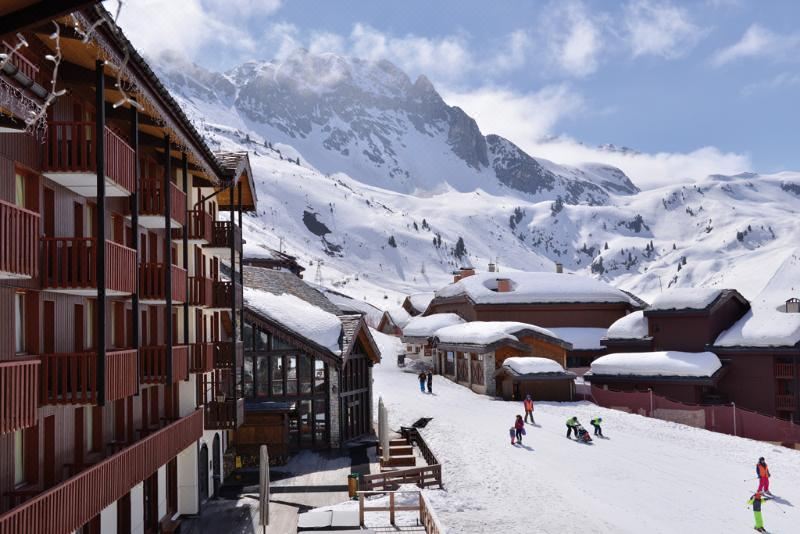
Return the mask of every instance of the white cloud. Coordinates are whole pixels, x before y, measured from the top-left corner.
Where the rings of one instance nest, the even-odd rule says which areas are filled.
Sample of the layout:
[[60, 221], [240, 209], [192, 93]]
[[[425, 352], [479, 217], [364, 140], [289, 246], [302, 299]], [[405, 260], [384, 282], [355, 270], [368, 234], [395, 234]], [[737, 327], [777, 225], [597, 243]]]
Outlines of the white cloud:
[[624, 7], [624, 22], [627, 33], [627, 40], [634, 57], [649, 55], [659, 56], [668, 59], [674, 59], [682, 56], [697, 43], [708, 32], [693, 23], [687, 10], [667, 2], [662, 2], [654, 0], [632, 0]]
[[757, 24], [753, 24], [745, 32], [739, 41], [728, 47], [719, 50], [712, 56], [712, 63], [716, 66], [721, 66], [736, 60], [748, 58], [765, 57], [776, 60], [794, 56], [800, 52], [800, 33], [784, 35], [776, 33]]
[[202, 0], [202, 2], [207, 8], [211, 12], [218, 16], [222, 16], [226, 18], [245, 17], [253, 17], [269, 15], [275, 12], [281, 7], [282, 0]]
[[782, 72], [769, 79], [752, 83], [745, 86], [741, 91], [742, 96], [750, 96], [760, 92], [773, 91], [787, 88], [800, 87], [800, 74], [789, 72]]
[[494, 72], [503, 72], [515, 70], [523, 66], [526, 62], [533, 43], [531, 38], [527, 31], [523, 30], [516, 30], [506, 36], [499, 53], [485, 61], [485, 67]]
[[599, 27], [594, 21], [605, 21], [605, 16], [599, 13], [590, 14], [584, 4], [577, 0], [553, 4], [549, 11], [545, 14], [542, 26], [546, 28], [545, 38], [549, 51], [550, 61], [560, 70], [574, 76], [585, 76], [596, 71], [599, 63], [598, 57], [604, 46], [604, 39]]

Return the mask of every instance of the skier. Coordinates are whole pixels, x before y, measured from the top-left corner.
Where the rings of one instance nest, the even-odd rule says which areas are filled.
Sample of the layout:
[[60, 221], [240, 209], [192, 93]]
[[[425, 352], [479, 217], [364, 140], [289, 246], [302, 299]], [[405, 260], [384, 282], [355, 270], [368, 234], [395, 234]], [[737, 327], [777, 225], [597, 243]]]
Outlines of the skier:
[[427, 374], [427, 391], [432, 394], [432, 385], [433, 375], [431, 371], [429, 370]]
[[767, 532], [764, 528], [763, 523], [763, 519], [761, 511], [761, 507], [763, 502], [769, 500], [769, 497], [764, 497], [761, 493], [757, 491], [751, 498], [748, 502], [748, 505], [752, 505], [754, 516], [755, 521], [755, 525], [754, 530], [761, 532]]
[[530, 394], [529, 393], [523, 401], [525, 413], [525, 417], [524, 421], [527, 422], [529, 417], [532, 424], [536, 424], [533, 416], [534, 404]]
[[590, 423], [594, 428], [594, 435], [597, 436], [604, 437], [602, 433], [601, 425], [602, 421], [602, 418], [598, 417], [591, 419]]
[[511, 440], [511, 444], [514, 445], [515, 444], [516, 434], [516, 430], [514, 426], [511, 426], [509, 430], [509, 435]]
[[521, 415], [517, 415], [516, 420], [514, 424], [515, 434], [516, 439], [519, 444], [522, 444], [522, 437], [525, 432], [524, 428], [525, 424]]
[[760, 457], [756, 466], [756, 470], [757, 476], [759, 480], [758, 492], [763, 492], [771, 496], [772, 495], [769, 489], [769, 483], [770, 473], [767, 465], [765, 461], [764, 457]]
[[573, 432], [574, 432], [576, 440], [578, 437], [577, 427], [580, 425], [576, 416], [571, 417], [573, 418], [568, 419], [566, 423], [567, 429], [567, 433], [566, 438], [570, 438]]
[[425, 388], [427, 376], [425, 372], [423, 370], [418, 376], [420, 391], [424, 393], [425, 392]]

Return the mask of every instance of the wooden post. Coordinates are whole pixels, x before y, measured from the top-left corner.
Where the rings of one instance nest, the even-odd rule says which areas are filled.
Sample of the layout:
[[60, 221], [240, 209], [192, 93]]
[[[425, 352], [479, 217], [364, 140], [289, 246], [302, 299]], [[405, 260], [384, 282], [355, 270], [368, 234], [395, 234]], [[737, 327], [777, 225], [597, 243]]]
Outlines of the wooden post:
[[106, 202], [105, 179], [105, 105], [104, 94], [105, 88], [104, 61], [96, 59], [96, 110], [95, 141], [97, 199], [95, 239], [97, 293], [96, 320], [95, 333], [97, 337], [97, 363], [96, 368], [97, 402], [100, 406], [105, 406], [105, 395], [106, 333], [105, 325], [106, 321], [105, 238], [105, 206]]
[[269, 464], [268, 450], [266, 445], [261, 445], [260, 450], [259, 481], [259, 525], [262, 526], [263, 533], [266, 534], [266, 528], [269, 524], [269, 501], [270, 497]]
[[[243, 235], [242, 216], [242, 185], [241, 180], [237, 183], [238, 223], [240, 231], [240, 235]], [[241, 262], [243, 258], [243, 237], [240, 239], [239, 250], [239, 258], [240, 262], [239, 277], [240, 286], [244, 287], [243, 272], [243, 266]], [[240, 318], [239, 316], [240, 332], [239, 340], [243, 341], [243, 329], [244, 319], [243, 321], [244, 306], [242, 305], [239, 310]], [[236, 285], [234, 280], [232, 278], [233, 284], [233, 290], [236, 291]]]
[[[187, 280], [185, 297], [183, 309], [184, 313], [183, 324], [183, 343], [189, 346], [189, 293], [190, 285], [188, 260], [189, 254], [188, 240], [189, 222], [189, 214], [190, 192], [188, 186], [188, 160], [186, 152], [182, 152], [182, 159], [183, 189], [185, 195], [185, 205], [179, 209], [183, 210], [185, 218], [183, 229], [183, 238], [182, 242], [183, 250], [183, 267], [186, 271]], [[197, 266], [194, 271], [197, 272]]]
[[389, 496], [389, 502], [390, 524], [395, 527], [395, 493], [390, 491]]
[[171, 175], [172, 171], [171, 167], [170, 136], [164, 135], [164, 174], [162, 190], [164, 205], [165, 234], [166, 242], [164, 262], [165, 266], [165, 282], [164, 287], [166, 304], [165, 309], [166, 369], [166, 378], [167, 384], [172, 384], [173, 378], [173, 339], [172, 316], [172, 298], [171, 291], [172, 287], [171, 272], [172, 259], [171, 238], [171, 205], [170, 196]]
[[363, 493], [359, 493], [359, 522], [360, 526], [365, 526], [364, 518], [364, 514], [365, 498]]
[[136, 352], [137, 394], [139, 394], [141, 386], [139, 345], [140, 347], [139, 286], [139, 272], [140, 264], [138, 224], [139, 212], [140, 169], [139, 158], [139, 137], [138, 133], [139, 122], [138, 111], [135, 106], [131, 106], [131, 140], [134, 153], [134, 190], [130, 198], [131, 220], [132, 233], [131, 238], [131, 246], [136, 252], [134, 284], [135, 289], [132, 298], [132, 328], [133, 332], [132, 341], [133, 348]]

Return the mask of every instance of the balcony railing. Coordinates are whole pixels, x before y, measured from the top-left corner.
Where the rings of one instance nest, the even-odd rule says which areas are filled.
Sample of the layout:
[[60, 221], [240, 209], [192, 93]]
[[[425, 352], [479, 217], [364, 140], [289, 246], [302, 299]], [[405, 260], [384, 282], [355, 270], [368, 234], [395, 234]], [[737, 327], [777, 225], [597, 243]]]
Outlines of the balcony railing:
[[[165, 263], [141, 263], [139, 269], [139, 296], [142, 301], [151, 301], [166, 302], [166, 294]], [[175, 265], [171, 265], [171, 294], [173, 303], [183, 303], [186, 298], [186, 270]]]
[[211, 243], [214, 230], [214, 222], [210, 214], [203, 210], [190, 210], [187, 215], [188, 217], [188, 223], [187, 225], [189, 234], [187, 239], [194, 241], [199, 241], [205, 243]]
[[244, 420], [244, 399], [219, 400], [211, 401], [205, 404], [204, 408], [205, 418], [205, 429], [210, 430], [233, 429], [238, 428]]
[[204, 373], [212, 371], [214, 368], [214, 356], [215, 348], [213, 343], [195, 343], [191, 345], [190, 372], [195, 373]]
[[[140, 378], [142, 383], [153, 384], [163, 384], [167, 383], [168, 366], [167, 357], [167, 346], [148, 346], [140, 348]], [[185, 345], [176, 345], [172, 347], [172, 383], [188, 379], [189, 369], [189, 346]]]
[[40, 362], [38, 358], [32, 359], [5, 361], [0, 361], [0, 434], [11, 432], [35, 425], [37, 420], [38, 400], [38, 391]]
[[30, 60], [24, 55], [23, 49], [18, 50], [14, 50], [14, 47], [5, 41], [3, 41], [2, 46], [3, 52], [9, 55], [10, 62], [23, 74], [36, 83], [40, 83], [39, 67]]
[[213, 303], [213, 293], [214, 283], [210, 278], [195, 276], [189, 278], [189, 304], [195, 306], [210, 307]]
[[795, 411], [797, 406], [795, 396], [792, 394], [780, 394], [776, 396], [776, 410], [781, 411]]
[[109, 457], [0, 516], [0, 534], [31, 534], [49, 532], [73, 532], [96, 516], [105, 508], [124, 496], [135, 486], [150, 476], [178, 454], [201, 438], [203, 433], [203, 411], [195, 410], [191, 414], [160, 429]]
[[795, 376], [795, 367], [793, 363], [776, 363], [775, 368], [775, 378], [780, 379], [793, 379]]
[[31, 278], [37, 275], [38, 260], [39, 214], [4, 201], [0, 201], [0, 278]]
[[[48, 177], [85, 196], [96, 196], [96, 179], [92, 181], [91, 175], [96, 173], [96, 127], [94, 122], [60, 122], [54, 121], [48, 123], [47, 153], [44, 159], [44, 172]], [[133, 149], [121, 138], [106, 127], [104, 131], [105, 151], [105, 167], [104, 172], [106, 179], [111, 181], [112, 189], [106, 192], [111, 196], [128, 196], [135, 188], [135, 155]]]
[[[41, 358], [41, 387], [40, 404], [96, 404], [98, 400], [97, 368], [98, 352], [44, 354]], [[136, 350], [114, 350], [106, 353], [105, 378], [105, 401], [109, 402], [136, 394], [137, 388]]]
[[230, 248], [232, 241], [235, 250], [239, 251], [241, 244], [241, 232], [238, 226], [234, 225], [229, 221], [214, 221], [213, 226], [213, 231], [212, 240], [209, 246], [216, 248]]
[[[139, 213], [140, 217], [157, 217], [163, 221], [166, 211], [166, 196], [163, 192], [163, 180], [146, 179], [141, 182], [141, 191], [139, 196], [140, 202]], [[173, 221], [182, 226], [186, 221], [186, 194], [181, 190], [174, 183], [170, 182], [169, 186], [170, 204], [170, 217]]]
[[243, 296], [242, 287], [239, 283], [235, 283], [228, 281], [213, 281], [213, 296], [212, 307], [230, 309], [233, 302], [233, 291], [236, 291], [237, 304], [241, 304]]
[[[52, 290], [60, 290], [68, 292], [79, 292], [97, 289], [96, 264], [96, 240], [92, 238], [53, 238], [45, 237], [41, 239], [43, 247], [43, 287]], [[108, 293], [117, 295], [132, 294], [135, 290], [136, 262], [136, 251], [111, 241], [104, 242], [106, 256], [105, 275], [106, 288]]]
[[215, 342], [215, 352], [214, 367], [217, 369], [223, 369], [240, 368], [243, 364], [243, 343], [240, 341], [228, 341], [224, 342]]

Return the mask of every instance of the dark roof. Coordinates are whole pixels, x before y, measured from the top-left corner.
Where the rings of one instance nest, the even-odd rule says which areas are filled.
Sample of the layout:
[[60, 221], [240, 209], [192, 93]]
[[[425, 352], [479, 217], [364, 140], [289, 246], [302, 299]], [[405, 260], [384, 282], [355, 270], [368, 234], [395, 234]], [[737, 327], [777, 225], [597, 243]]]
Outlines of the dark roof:
[[243, 268], [245, 286], [279, 295], [286, 293], [292, 295], [328, 312], [338, 316], [344, 315], [343, 311], [330, 301], [323, 293], [312, 287], [294, 274], [290, 272], [246, 265]]
[[365, 350], [369, 353], [367, 355], [375, 363], [379, 363], [381, 358], [380, 350], [371, 334], [367, 325], [362, 315], [345, 315], [338, 318], [342, 321], [343, 334], [342, 339], [343, 353], [346, 357], [350, 355], [354, 348], [360, 332], [364, 333], [366, 344]]
[[718, 296], [703, 308], [695, 308], [687, 307], [676, 309], [651, 309], [645, 308], [644, 311], [645, 316], [663, 316], [693, 314], [700, 314], [705, 315], [713, 312], [724, 304], [730, 300], [735, 300], [741, 304], [745, 309], [749, 309], [750, 305], [749, 301], [735, 289], [723, 289]]

